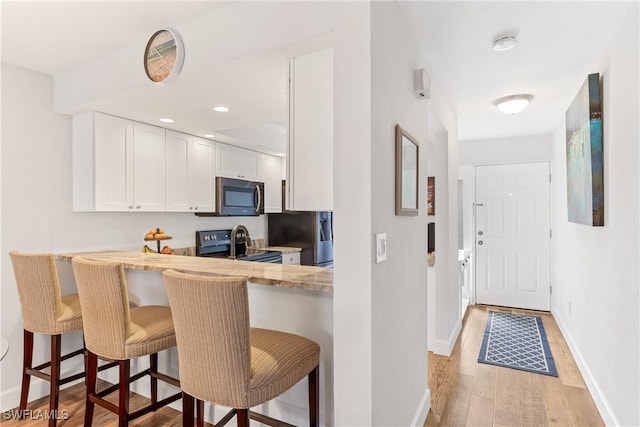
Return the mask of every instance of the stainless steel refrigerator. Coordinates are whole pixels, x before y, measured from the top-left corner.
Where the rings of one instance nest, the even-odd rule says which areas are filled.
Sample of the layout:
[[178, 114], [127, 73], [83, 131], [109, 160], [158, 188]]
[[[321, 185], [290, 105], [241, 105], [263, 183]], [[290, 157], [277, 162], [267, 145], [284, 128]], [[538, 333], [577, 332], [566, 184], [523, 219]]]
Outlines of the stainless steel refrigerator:
[[289, 211], [281, 214], [268, 214], [268, 245], [273, 246], [285, 246], [300, 247], [302, 250], [300, 258], [302, 265], [333, 267], [333, 237], [332, 212], [295, 212]]

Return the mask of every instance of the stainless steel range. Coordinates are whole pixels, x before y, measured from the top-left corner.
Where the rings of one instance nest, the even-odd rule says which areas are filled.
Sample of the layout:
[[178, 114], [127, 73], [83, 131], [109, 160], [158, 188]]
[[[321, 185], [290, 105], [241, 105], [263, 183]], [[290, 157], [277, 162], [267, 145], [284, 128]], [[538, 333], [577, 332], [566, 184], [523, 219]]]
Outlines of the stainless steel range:
[[[232, 243], [232, 230], [216, 230], [196, 231], [196, 256], [222, 258], [230, 258]], [[282, 253], [278, 251], [267, 251], [260, 249], [247, 248], [249, 241], [248, 236], [238, 235], [235, 240], [235, 259], [246, 261], [252, 261], [274, 263], [282, 263]]]

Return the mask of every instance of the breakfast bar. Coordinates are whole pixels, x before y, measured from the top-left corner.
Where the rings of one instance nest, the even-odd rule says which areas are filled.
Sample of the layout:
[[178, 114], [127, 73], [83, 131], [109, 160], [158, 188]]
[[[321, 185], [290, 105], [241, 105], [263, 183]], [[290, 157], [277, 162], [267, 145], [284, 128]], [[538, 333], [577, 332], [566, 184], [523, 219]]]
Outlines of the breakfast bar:
[[[162, 277], [163, 270], [172, 269], [191, 274], [222, 276], [243, 276], [248, 278], [250, 317], [251, 326], [289, 332], [307, 337], [319, 343], [321, 348], [320, 365], [320, 425], [333, 425], [333, 269], [307, 266], [262, 263], [223, 259], [173, 255], [150, 254], [134, 252], [108, 250], [102, 251], [56, 254], [61, 281], [73, 282], [73, 274], [70, 261], [77, 256], [92, 260], [118, 262], [123, 264], [126, 274], [130, 303], [144, 305], [169, 305]], [[260, 406], [259, 411], [274, 418], [283, 419], [297, 425], [306, 424], [308, 408], [306, 381], [302, 381], [274, 400]], [[160, 369], [169, 375], [178, 376], [177, 352], [175, 348], [160, 354]], [[209, 422], [217, 422], [228, 409], [207, 405], [204, 418]], [[132, 390], [145, 396], [150, 394], [149, 385], [143, 380], [132, 385]], [[102, 378], [113, 383], [118, 382], [115, 373], [107, 372]], [[159, 392], [159, 398], [170, 395], [174, 390], [167, 387]], [[140, 359], [134, 369], [145, 369], [146, 360]], [[181, 409], [181, 403], [177, 402], [171, 405], [177, 409]]]

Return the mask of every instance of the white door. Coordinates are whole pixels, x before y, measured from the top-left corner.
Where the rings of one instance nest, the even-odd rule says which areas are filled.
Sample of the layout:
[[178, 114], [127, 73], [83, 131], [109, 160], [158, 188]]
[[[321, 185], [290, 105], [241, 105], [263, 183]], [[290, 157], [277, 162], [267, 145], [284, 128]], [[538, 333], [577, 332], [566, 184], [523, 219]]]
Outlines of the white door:
[[550, 311], [550, 224], [549, 193], [550, 187], [549, 162], [476, 167], [476, 223], [475, 248], [477, 252], [476, 277], [476, 299], [478, 303]]
[[264, 207], [265, 213], [282, 213], [282, 159], [278, 157], [266, 155], [262, 154], [261, 157], [261, 164], [260, 168], [261, 176], [261, 181], [264, 182]]

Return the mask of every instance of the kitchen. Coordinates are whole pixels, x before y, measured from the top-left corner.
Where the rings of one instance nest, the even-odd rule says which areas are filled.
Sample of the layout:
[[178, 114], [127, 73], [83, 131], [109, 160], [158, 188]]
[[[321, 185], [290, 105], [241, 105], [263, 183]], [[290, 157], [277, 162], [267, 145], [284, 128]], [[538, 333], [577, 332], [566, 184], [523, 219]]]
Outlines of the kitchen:
[[[203, 86], [187, 87], [184, 80], [223, 81], [221, 64], [235, 64], [228, 72], [238, 78], [233, 90], [246, 88], [245, 98], [257, 101], [249, 115], [267, 117], [263, 123], [279, 122], [273, 111], [280, 108], [286, 113], [286, 59], [280, 75], [278, 94], [283, 102], [276, 107], [262, 104], [264, 86], [256, 82], [255, 68], [266, 69], [267, 63], [250, 64], [241, 59], [284, 48], [283, 59], [329, 47], [322, 39], [333, 40], [335, 73], [333, 115], [335, 123], [333, 152], [322, 153], [334, 159], [327, 183], [333, 191], [332, 200], [336, 206], [320, 206], [313, 211], [338, 211], [333, 228], [337, 236], [350, 234], [362, 250], [351, 251], [351, 245], [338, 239], [334, 247], [336, 266], [334, 284], [342, 283], [339, 298], [322, 293], [321, 302], [313, 310], [300, 306], [300, 314], [322, 320], [326, 337], [321, 348], [339, 370], [326, 370], [321, 380], [339, 381], [325, 398], [325, 411], [344, 424], [359, 423], [353, 409], [363, 406], [366, 396], [351, 387], [363, 377], [371, 375], [371, 357], [382, 350], [359, 339], [368, 326], [361, 324], [373, 311], [361, 303], [371, 297], [371, 255], [369, 237], [371, 230], [371, 174], [361, 168], [372, 151], [367, 79], [369, 47], [360, 37], [369, 37], [368, 27], [364, 24], [365, 6], [350, 4], [237, 4], [222, 7], [220, 11], [204, 11], [192, 22], [175, 26], [185, 40], [185, 64], [179, 79], [162, 87], [146, 81], [140, 63], [147, 39], [159, 25], [141, 28], [133, 46], [112, 54], [98, 48], [94, 57], [73, 63], [66, 57], [54, 67], [33, 72], [3, 62], [2, 238], [3, 252], [3, 282], [10, 285], [14, 281], [6, 252], [14, 248], [35, 252], [45, 250], [60, 253], [103, 250], [109, 248], [139, 252], [144, 244], [143, 236], [152, 227], [161, 227], [172, 237], [171, 248], [195, 247], [195, 230], [230, 230], [238, 224], [246, 226], [252, 239], [268, 239], [266, 217], [199, 217], [185, 212], [82, 212], [73, 210], [73, 115], [88, 111], [98, 111], [205, 139], [204, 133], [244, 127], [240, 122], [203, 130], [157, 123], [175, 108], [162, 101], [162, 96], [178, 93], [187, 104], [188, 117], [206, 116], [206, 120], [219, 120], [210, 107], [221, 104], [236, 110], [226, 99], [205, 101], [204, 109], [194, 107]], [[19, 343], [19, 312], [9, 304], [18, 300], [13, 287], [3, 286], [3, 335]], [[262, 289], [265, 299], [271, 294], [271, 313], [287, 312], [285, 288]], [[424, 375], [400, 375], [396, 394], [391, 400], [416, 401], [402, 398], [407, 383], [419, 381], [424, 392]], [[391, 257], [381, 268], [398, 268], [397, 259], [411, 260], [416, 248], [396, 246], [400, 258]], [[132, 271], [132, 286], [151, 287], [143, 276], [154, 272]], [[12, 348], [2, 366], [16, 366], [20, 356]], [[3, 391], [15, 388], [15, 381], [7, 370], [3, 374]], [[140, 21], [130, 22], [126, 15], [113, 20], [136, 28]], [[423, 340], [419, 326], [415, 331], [416, 339], [405, 340], [418, 346]], [[36, 35], [38, 30], [29, 31], [28, 19], [18, 20], [27, 33]], [[308, 292], [295, 294], [311, 300], [321, 294]], [[65, 27], [67, 14], [58, 14], [57, 25]], [[311, 165], [308, 172], [315, 182], [320, 174]], [[96, 4], [97, 15], [105, 15], [102, 4]], [[350, 187], [333, 185], [333, 180], [350, 183]], [[324, 194], [308, 194], [312, 200], [321, 200]], [[269, 30], [261, 30], [260, 22], [270, 22]], [[417, 352], [408, 351], [404, 357], [418, 358]], [[112, 108], [116, 103], [126, 107], [119, 112]], [[401, 295], [414, 289], [402, 286]], [[302, 39], [305, 49], [295, 50]], [[413, 308], [405, 311], [405, 317], [412, 316]], [[424, 354], [418, 356], [423, 371]], [[7, 58], [3, 37], [3, 61]], [[179, 15], [181, 4], [172, 11]], [[3, 4], [3, 18], [9, 15]], [[372, 336], [371, 324], [365, 336]], [[78, 336], [70, 346], [81, 342]], [[232, 90], [227, 84], [222, 93]], [[378, 194], [393, 194], [386, 189]], [[151, 118], [139, 116], [143, 112]]]

